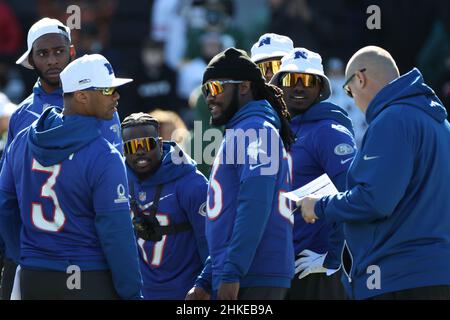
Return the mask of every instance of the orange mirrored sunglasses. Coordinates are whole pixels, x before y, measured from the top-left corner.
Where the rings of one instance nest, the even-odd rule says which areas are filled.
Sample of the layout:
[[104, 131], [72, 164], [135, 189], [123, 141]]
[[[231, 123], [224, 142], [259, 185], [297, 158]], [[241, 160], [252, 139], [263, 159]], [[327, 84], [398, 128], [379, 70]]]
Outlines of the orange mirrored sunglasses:
[[273, 61], [268, 61], [262, 62], [257, 64], [261, 71], [265, 78], [270, 69], [273, 75], [274, 74], [280, 70], [281, 62], [280, 60], [271, 60]]
[[223, 92], [223, 85], [228, 83], [235, 84], [241, 83], [244, 81], [228, 80], [216, 80], [214, 81], [209, 81], [202, 85], [202, 92], [205, 97], [209, 95], [213, 96], [213, 97]]
[[304, 88], [313, 88], [320, 83], [320, 78], [317, 76], [312, 74], [302, 73], [286, 73], [281, 76], [279, 84], [284, 87], [295, 87], [298, 83], [300, 80]]
[[149, 152], [155, 149], [157, 145], [157, 142], [155, 138], [151, 137], [141, 137], [143, 138], [132, 139], [124, 142], [124, 153], [130, 155], [134, 154], [138, 151], [139, 147], [143, 148], [144, 151]]

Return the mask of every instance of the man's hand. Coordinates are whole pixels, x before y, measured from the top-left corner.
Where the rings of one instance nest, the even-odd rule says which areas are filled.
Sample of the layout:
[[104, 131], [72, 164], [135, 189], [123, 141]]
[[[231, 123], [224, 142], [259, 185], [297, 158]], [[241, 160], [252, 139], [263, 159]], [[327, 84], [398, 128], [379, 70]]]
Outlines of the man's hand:
[[306, 223], [315, 223], [316, 219], [318, 219], [318, 218], [315, 214], [314, 209], [316, 202], [323, 196], [316, 195], [310, 194], [312, 195], [306, 196], [304, 197], [297, 202], [297, 206], [301, 207], [302, 216]]
[[206, 292], [203, 288], [199, 287], [193, 287], [187, 294], [185, 298], [185, 300], [210, 300], [210, 294]]
[[305, 249], [299, 254], [297, 259], [295, 262], [295, 274], [300, 273], [298, 277], [300, 279], [304, 278], [311, 273], [326, 273], [327, 269], [323, 267], [323, 264], [327, 253], [323, 254], [316, 253], [310, 250]]
[[237, 300], [238, 298], [238, 293], [240, 288], [240, 284], [239, 282], [227, 283], [222, 282], [219, 287], [217, 295], [217, 299], [220, 300]]

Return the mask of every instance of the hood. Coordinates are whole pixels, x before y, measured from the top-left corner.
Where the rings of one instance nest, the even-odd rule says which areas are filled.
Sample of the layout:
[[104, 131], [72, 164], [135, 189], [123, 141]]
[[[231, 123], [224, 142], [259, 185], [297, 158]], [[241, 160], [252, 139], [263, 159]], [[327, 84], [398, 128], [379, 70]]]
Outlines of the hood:
[[[196, 162], [185, 152], [181, 148], [176, 142], [170, 141], [163, 141], [163, 156], [161, 165], [155, 173], [144, 181], [142, 181], [142, 186], [155, 186], [159, 184], [164, 184], [176, 180], [189, 173], [196, 170]], [[128, 175], [132, 177], [132, 180], [137, 181], [139, 180], [130, 167], [127, 164]]]
[[281, 129], [281, 123], [277, 113], [270, 105], [267, 100], [259, 100], [255, 101], [252, 101], [240, 108], [227, 124], [226, 128], [233, 128], [239, 123], [250, 117], [256, 116], [264, 118], [267, 121], [274, 125], [277, 129]]
[[28, 143], [32, 153], [38, 162], [44, 166], [49, 166], [58, 163], [67, 158], [73, 153], [77, 151], [95, 139], [100, 136], [99, 122], [96, 118], [76, 115], [67, 116], [63, 116], [61, 110], [57, 108], [48, 108], [43, 113], [39, 119], [32, 124], [28, 132]]
[[447, 113], [442, 103], [431, 88], [425, 84], [422, 75], [418, 69], [414, 68], [409, 72], [387, 84], [374, 98], [369, 105], [366, 114], [366, 118], [368, 125], [372, 121], [386, 108], [392, 105], [397, 105], [402, 104], [421, 109], [432, 118], [439, 122], [443, 122], [447, 117]]
[[292, 119], [291, 124], [294, 125], [303, 124], [309, 122], [313, 122], [323, 120], [331, 120], [335, 121], [341, 125], [345, 127], [354, 135], [354, 132], [352, 122], [345, 110], [334, 104], [329, 102], [320, 102], [310, 107], [304, 114], [297, 115]]
[[[33, 94], [40, 97], [45, 103], [50, 105], [53, 106], [62, 106], [63, 102], [63, 93], [62, 88], [58, 88], [52, 92], [50, 93], [45, 92], [42, 87], [40, 80], [38, 80], [35, 84], [33, 88]], [[44, 110], [47, 106], [45, 104], [43, 108]]]

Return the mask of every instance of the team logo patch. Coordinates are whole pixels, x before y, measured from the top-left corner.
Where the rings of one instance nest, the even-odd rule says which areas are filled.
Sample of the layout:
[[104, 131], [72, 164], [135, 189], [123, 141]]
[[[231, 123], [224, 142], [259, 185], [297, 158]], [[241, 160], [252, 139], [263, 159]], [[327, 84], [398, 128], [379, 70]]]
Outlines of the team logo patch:
[[146, 193], [145, 191], [141, 191], [138, 196], [140, 201], [143, 202], [146, 200]]
[[84, 84], [89, 83], [92, 81], [89, 79], [83, 79], [78, 81], [79, 84]]
[[352, 154], [356, 151], [354, 149], [351, 145], [344, 143], [337, 145], [334, 149], [334, 153], [339, 156], [348, 155], [348, 154]]
[[247, 155], [252, 159], [256, 161], [257, 161], [258, 157], [258, 154], [266, 154], [266, 152], [260, 148], [262, 143], [262, 141], [260, 137], [257, 141], [254, 141], [249, 144], [247, 148]]

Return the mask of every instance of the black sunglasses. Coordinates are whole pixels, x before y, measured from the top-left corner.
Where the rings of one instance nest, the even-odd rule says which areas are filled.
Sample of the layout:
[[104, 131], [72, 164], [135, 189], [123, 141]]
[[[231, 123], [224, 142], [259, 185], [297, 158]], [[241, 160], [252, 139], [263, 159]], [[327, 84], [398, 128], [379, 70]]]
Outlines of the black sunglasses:
[[[348, 85], [353, 78], [355, 77], [356, 73], [357, 72], [355, 72], [346, 80], [342, 88], [349, 97], [353, 98], [352, 92], [348, 86]], [[357, 71], [361, 72], [365, 72], [366, 70], [366, 68], [364, 68]]]

